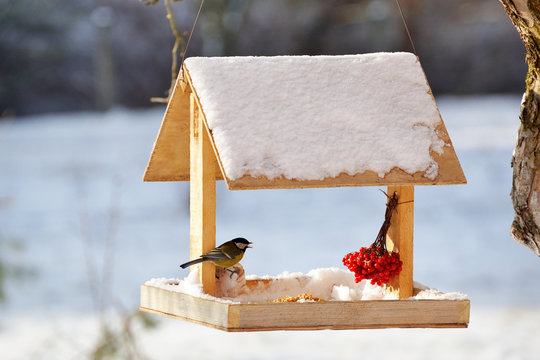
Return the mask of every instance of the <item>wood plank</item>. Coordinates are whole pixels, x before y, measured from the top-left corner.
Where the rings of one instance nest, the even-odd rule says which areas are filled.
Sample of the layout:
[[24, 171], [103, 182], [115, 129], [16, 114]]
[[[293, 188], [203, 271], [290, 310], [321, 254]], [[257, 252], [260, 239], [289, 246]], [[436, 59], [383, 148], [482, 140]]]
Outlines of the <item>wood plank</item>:
[[460, 304], [460, 301], [437, 300], [379, 300], [381, 301], [321, 302], [293, 303], [251, 304], [233, 305], [239, 307], [238, 316], [238, 329], [253, 331], [259, 329], [324, 329], [342, 329], [365, 328], [444, 326], [451, 324], [458, 326], [465, 326], [462, 311], [466, 303]]
[[[190, 256], [193, 260], [215, 247], [215, 208], [216, 204], [215, 161], [214, 153], [207, 133], [204, 127], [195, 98], [191, 94], [190, 139], [190, 180]], [[215, 267], [210, 261], [196, 265], [199, 269], [199, 273], [204, 292], [210, 295], [215, 295]]]
[[180, 181], [189, 180], [189, 129], [190, 107], [190, 91], [184, 92], [177, 81], [170, 100], [168, 104], [145, 172], [143, 178], [144, 181]]
[[141, 285], [141, 310], [190, 321], [228, 331], [247, 331], [347, 329], [384, 328], [399, 327], [408, 328], [413, 327], [422, 328], [427, 327], [442, 328], [467, 327], [469, 322], [470, 304], [469, 300], [386, 300], [354, 301], [337, 301], [294, 303], [268, 303], [228, 304], [217, 301], [203, 299], [173, 291], [146, 285]]
[[[440, 122], [436, 128], [435, 131], [438, 137], [446, 144], [443, 149], [443, 153], [439, 154], [432, 151], [430, 154], [439, 166], [437, 178], [443, 177], [445, 182], [440, 184], [466, 184], [466, 179], [449, 135], [441, 115], [438, 107], [436, 106], [437, 113], [440, 119]], [[422, 66], [420, 66], [429, 89], [429, 94], [431, 97], [434, 104], [436, 104], [436, 101], [431, 89], [429, 86], [429, 82]], [[420, 59], [417, 55], [417, 62], [420, 63]]]
[[212, 147], [213, 148], [216, 161], [216, 165], [217, 169], [216, 171], [217, 175], [216, 176], [221, 180], [226, 179], [225, 172], [222, 162], [213, 137], [212, 132], [209, 127], [203, 107], [201, 106], [200, 99], [195, 88], [192, 83], [190, 75], [185, 63], [183, 65], [184, 75], [187, 82], [192, 90], [193, 94], [195, 95], [195, 99], [201, 115], [208, 135], [211, 141]]
[[[184, 83], [178, 78], [170, 100], [168, 104], [156, 139], [151, 154], [147, 167], [143, 176], [143, 181], [189, 181], [190, 171], [190, 147], [189, 143], [190, 135], [190, 100], [191, 88]], [[219, 169], [216, 175], [216, 180], [224, 180], [220, 170]], [[219, 167], [216, 161], [215, 166]]]
[[[282, 177], [271, 179], [263, 176], [253, 177], [249, 175], [233, 180], [225, 178], [229, 190], [266, 189], [318, 188], [329, 187], [366, 186], [421, 185], [441, 185], [464, 184], [467, 182], [454, 150], [452, 146], [445, 146], [442, 155], [432, 151], [431, 155], [438, 164], [438, 175], [433, 179], [426, 178], [423, 172], [418, 172], [410, 174], [396, 167], [391, 170], [383, 177], [372, 171], [368, 171], [351, 175], [342, 173], [336, 177], [319, 180], [303, 180], [289, 179]], [[436, 131], [442, 139], [450, 140], [442, 122]], [[440, 131], [444, 130], [444, 134]]]
[[388, 251], [393, 251], [398, 252], [403, 263], [402, 270], [399, 275], [391, 279], [387, 286], [388, 291], [396, 293], [400, 299], [405, 299], [413, 296], [413, 243], [414, 221], [414, 186], [389, 186], [387, 192], [389, 196], [396, 193], [398, 197], [398, 205], [392, 217], [390, 227], [387, 234], [387, 238], [386, 242]]
[[146, 285], [141, 285], [141, 292], [140, 307], [143, 311], [156, 313], [170, 317], [179, 318], [208, 326], [212, 326], [220, 329], [228, 327], [227, 309], [228, 305], [226, 304], [189, 295]]
[[467, 181], [447, 130], [438, 108], [437, 111], [441, 120], [435, 131], [438, 137], [446, 144], [443, 149], [443, 153], [439, 154], [432, 151], [430, 154], [438, 165], [438, 175], [435, 180], [440, 179], [440, 184], [466, 184]]

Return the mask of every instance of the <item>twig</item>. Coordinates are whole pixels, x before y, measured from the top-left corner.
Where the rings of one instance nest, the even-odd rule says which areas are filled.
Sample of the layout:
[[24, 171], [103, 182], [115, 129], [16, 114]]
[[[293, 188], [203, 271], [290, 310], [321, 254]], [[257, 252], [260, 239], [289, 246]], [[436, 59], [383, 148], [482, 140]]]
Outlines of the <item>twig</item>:
[[116, 234], [119, 215], [120, 181], [117, 177], [112, 183], [111, 196], [109, 211], [107, 232], [105, 240], [105, 244], [103, 266], [101, 276], [101, 284], [102, 292], [100, 302], [100, 312], [102, 316], [105, 309], [106, 303], [112, 296], [111, 294], [112, 278], [113, 273], [112, 268], [114, 257], [114, 241]]
[[93, 304], [96, 310], [99, 308], [100, 299], [98, 277], [96, 270], [96, 264], [92, 255], [94, 246], [92, 236], [90, 229], [89, 219], [88, 206], [84, 201], [85, 197], [82, 187], [83, 182], [79, 179], [76, 179], [75, 182], [78, 195], [79, 207], [79, 212], [80, 226], [84, 251], [85, 262], [87, 273]]
[[175, 41], [172, 50], [171, 80], [171, 84], [167, 94], [169, 98], [174, 88], [176, 82], [178, 70], [178, 50], [181, 46], [183, 54], [184, 50], [184, 41], [183, 36], [178, 30], [175, 23], [172, 10], [170, 3], [170, 0], [165, 0], [165, 4], [167, 12], [166, 16], [170, 24], [171, 29], [175, 37]]
[[396, 191], [390, 196], [381, 190], [387, 197], [388, 201], [386, 207], [385, 215], [385, 219], [375, 240], [376, 248], [384, 249], [386, 252], [386, 235], [390, 226], [391, 222], [392, 215], [398, 204], [398, 199]]
[[[175, 38], [175, 41], [171, 51], [172, 60], [171, 69], [171, 81], [169, 89], [167, 91], [167, 98], [158, 97], [154, 97], [150, 98], [150, 101], [156, 103], [167, 103], [174, 89], [176, 82], [178, 71], [178, 55], [179, 49], [181, 54], [185, 54], [185, 47], [184, 38], [187, 34], [182, 34], [178, 29], [175, 22], [173, 13], [171, 5], [171, 1], [176, 1], [174, 0], [164, 0], [164, 4], [166, 9], [166, 17], [169, 22], [170, 27], [173, 34]], [[146, 1], [142, 1], [147, 5], [152, 5], [156, 4], [159, 0], [150, 0]]]

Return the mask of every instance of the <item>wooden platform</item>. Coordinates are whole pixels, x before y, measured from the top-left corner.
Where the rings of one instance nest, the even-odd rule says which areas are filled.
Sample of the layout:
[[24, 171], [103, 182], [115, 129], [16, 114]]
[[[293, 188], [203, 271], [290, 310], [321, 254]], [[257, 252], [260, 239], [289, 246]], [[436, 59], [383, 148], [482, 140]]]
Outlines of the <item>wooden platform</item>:
[[197, 297], [148, 285], [142, 285], [140, 310], [185, 320], [230, 332], [249, 331], [345, 329], [390, 328], [466, 328], [469, 322], [470, 300], [387, 300], [365, 301], [335, 301], [292, 303], [264, 303], [232, 304]]

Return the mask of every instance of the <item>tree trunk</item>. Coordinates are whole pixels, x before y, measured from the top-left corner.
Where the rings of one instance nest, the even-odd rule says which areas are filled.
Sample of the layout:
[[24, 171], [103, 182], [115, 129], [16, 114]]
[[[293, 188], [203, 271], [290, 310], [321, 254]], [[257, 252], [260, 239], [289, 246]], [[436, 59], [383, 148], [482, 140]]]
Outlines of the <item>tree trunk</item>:
[[526, 76], [526, 88], [521, 105], [520, 124], [517, 141], [512, 160], [513, 174], [513, 180], [511, 194], [515, 215], [511, 230], [511, 234], [516, 241], [523, 244], [540, 256], [540, 114], [539, 110], [540, 96], [540, 0], [500, 0], [504, 7], [507, 14], [516, 28], [526, 48], [526, 61], [528, 65], [528, 72]]

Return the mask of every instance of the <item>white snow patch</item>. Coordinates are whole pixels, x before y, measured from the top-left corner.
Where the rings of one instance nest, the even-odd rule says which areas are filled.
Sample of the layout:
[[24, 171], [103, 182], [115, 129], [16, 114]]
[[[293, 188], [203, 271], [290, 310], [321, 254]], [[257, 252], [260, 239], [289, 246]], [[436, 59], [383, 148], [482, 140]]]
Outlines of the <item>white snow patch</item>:
[[[389, 300], [397, 300], [396, 295], [387, 293], [384, 286], [372, 285], [365, 279], [359, 283], [355, 283], [353, 274], [349, 271], [337, 268], [321, 268], [312, 270], [305, 274], [284, 272], [274, 277], [266, 275], [261, 277], [257, 276], [248, 276], [247, 279], [272, 279], [268, 284], [262, 284], [246, 293], [234, 298], [216, 298], [203, 293], [202, 286], [199, 281], [198, 270], [194, 269], [184, 280], [161, 278], [155, 278], [144, 283], [147, 285], [183, 293], [202, 298], [229, 303], [248, 303], [267, 302], [287, 296], [295, 296], [306, 293], [327, 301]], [[409, 300], [426, 299], [435, 299], [460, 300], [467, 299], [466, 295], [459, 293], [444, 293], [421, 285], [422, 291]], [[415, 283], [416, 288], [420, 285]]]
[[429, 151], [441, 153], [445, 144], [437, 135], [435, 130], [441, 119], [420, 64], [415, 55], [408, 53], [375, 53], [371, 54], [335, 56], [220, 57], [208, 58], [199, 57], [186, 59], [186, 65], [207, 120], [227, 176], [233, 180], [245, 175], [304, 180], [319, 180], [344, 173], [352, 175], [372, 170], [382, 177], [396, 166], [408, 173], [422, 172], [432, 180], [438, 175], [438, 166]]

